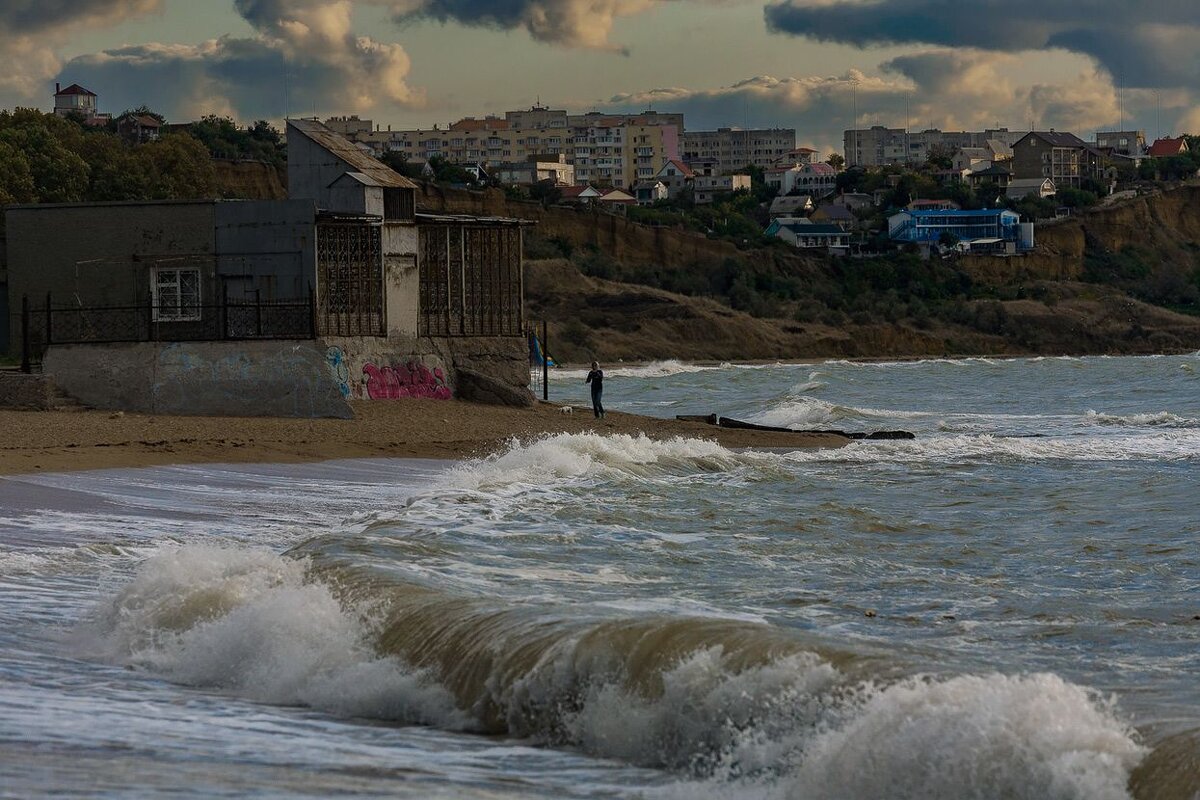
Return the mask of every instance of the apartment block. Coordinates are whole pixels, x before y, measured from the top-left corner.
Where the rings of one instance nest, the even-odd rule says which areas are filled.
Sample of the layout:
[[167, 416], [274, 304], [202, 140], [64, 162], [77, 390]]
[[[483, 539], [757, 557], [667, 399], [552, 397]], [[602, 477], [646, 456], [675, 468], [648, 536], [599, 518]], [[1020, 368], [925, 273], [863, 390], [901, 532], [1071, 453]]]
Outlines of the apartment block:
[[916, 132], [900, 128], [873, 127], [865, 129], [844, 130], [844, 151], [847, 166], [876, 167], [880, 166], [912, 164], [924, 162], [935, 147], [947, 149], [986, 148], [999, 158], [1006, 157], [1013, 146], [1024, 134], [1003, 128], [989, 129], [977, 132], [957, 131], [944, 131], [932, 129]]
[[714, 131], [686, 131], [683, 135], [683, 157], [686, 162], [702, 161], [715, 163], [718, 174], [730, 173], [750, 165], [766, 169], [774, 165], [777, 160], [796, 150], [796, 130], [789, 128], [754, 129], [729, 128], [720, 128]]

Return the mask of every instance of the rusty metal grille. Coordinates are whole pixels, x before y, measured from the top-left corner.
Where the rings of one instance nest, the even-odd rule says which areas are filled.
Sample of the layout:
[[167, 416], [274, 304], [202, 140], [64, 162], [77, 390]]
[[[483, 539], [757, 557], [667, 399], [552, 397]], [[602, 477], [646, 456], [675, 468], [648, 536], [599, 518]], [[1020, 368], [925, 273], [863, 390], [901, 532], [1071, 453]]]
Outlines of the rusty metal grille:
[[424, 226], [420, 227], [420, 333], [425, 336], [522, 336], [521, 231], [517, 226], [455, 225]]
[[356, 222], [328, 222], [317, 225], [318, 315], [321, 333], [348, 336], [383, 336], [384, 330], [381, 229], [378, 225]]

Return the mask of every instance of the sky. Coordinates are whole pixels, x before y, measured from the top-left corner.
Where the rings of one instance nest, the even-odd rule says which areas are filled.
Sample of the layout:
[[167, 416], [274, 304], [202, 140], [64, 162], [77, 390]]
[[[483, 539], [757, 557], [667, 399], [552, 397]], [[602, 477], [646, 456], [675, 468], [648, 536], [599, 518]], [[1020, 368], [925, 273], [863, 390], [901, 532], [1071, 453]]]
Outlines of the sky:
[[215, 113], [240, 120], [355, 114], [397, 129], [424, 127], [540, 104], [572, 111], [683, 111], [688, 129], [780, 126], [797, 128], [798, 144], [840, 151], [843, 130], [854, 125], [978, 130], [993, 127], [1071, 130], [1087, 140], [1098, 130], [1141, 129], [1150, 137], [1200, 132], [1200, 3], [1195, 0], [749, 0], [2, 0], [0, 9], [0, 82], [0, 107], [29, 106], [51, 109], [54, 82], [79, 83], [97, 93], [101, 110], [115, 113], [145, 104], [175, 122]]

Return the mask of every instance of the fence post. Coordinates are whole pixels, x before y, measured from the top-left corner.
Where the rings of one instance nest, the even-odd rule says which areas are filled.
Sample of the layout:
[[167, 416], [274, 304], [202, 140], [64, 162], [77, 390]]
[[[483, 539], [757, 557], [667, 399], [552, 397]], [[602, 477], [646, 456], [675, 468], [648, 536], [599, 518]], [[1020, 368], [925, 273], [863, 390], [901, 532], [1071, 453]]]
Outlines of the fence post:
[[147, 321], [147, 341], [156, 341], [156, 323], [154, 317], [155, 306], [154, 305], [154, 296], [153, 291], [147, 293], [146, 317]]
[[317, 310], [315, 293], [311, 282], [308, 283], [308, 299], [310, 323], [310, 335], [312, 339], [318, 338], [317, 317]]
[[23, 295], [22, 300], [22, 317], [21, 321], [22, 339], [22, 352], [21, 371], [27, 375], [31, 372], [30, 322], [30, 307], [28, 295]]
[[45, 343], [47, 347], [52, 343], [52, 338], [51, 293], [47, 291], [45, 308], [46, 314], [46, 332]]
[[255, 306], [256, 328], [256, 335], [261, 338], [263, 333], [262, 328], [261, 299], [261, 290], [256, 288], [255, 293]]
[[548, 322], [543, 318], [541, 348], [543, 375], [543, 400], [548, 401]]

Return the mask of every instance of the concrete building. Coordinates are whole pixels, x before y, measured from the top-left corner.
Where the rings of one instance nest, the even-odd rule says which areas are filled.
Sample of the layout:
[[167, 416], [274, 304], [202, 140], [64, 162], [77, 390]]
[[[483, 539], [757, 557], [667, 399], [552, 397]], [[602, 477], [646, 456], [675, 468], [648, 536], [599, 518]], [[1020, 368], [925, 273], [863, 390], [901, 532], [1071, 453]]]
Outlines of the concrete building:
[[895, 241], [926, 245], [939, 244], [948, 234], [957, 243], [969, 243], [979, 240], [1011, 242], [1015, 251], [1025, 251], [1033, 248], [1033, 223], [1022, 224], [1017, 213], [1004, 209], [987, 209], [964, 211], [935, 210], [927, 211], [902, 211], [888, 218], [889, 237]]
[[750, 190], [752, 183], [751, 176], [746, 174], [721, 174], [719, 170], [720, 161], [714, 160], [698, 160], [691, 163], [694, 174], [692, 181], [693, 201], [697, 204], [708, 204], [716, 201], [720, 196], [741, 190]]
[[1103, 179], [1104, 155], [1073, 134], [1052, 131], [1033, 131], [1026, 134], [1013, 146], [1014, 153], [1011, 168], [1014, 180], [1041, 178], [1050, 178], [1057, 188], [1079, 188], [1084, 180], [1099, 180]]
[[564, 155], [560, 154], [554, 156], [531, 156], [526, 162], [516, 163], [501, 163], [493, 166], [490, 171], [490, 176], [502, 184], [517, 185], [531, 185], [544, 181], [552, 181], [555, 186], [570, 186], [575, 184], [575, 169], [573, 164], [567, 163]]
[[683, 135], [683, 160], [693, 165], [698, 161], [709, 161], [714, 163], [717, 174], [727, 174], [751, 165], [765, 169], [774, 165], [777, 160], [796, 150], [796, 130], [791, 128], [751, 129], [731, 128], [720, 128], [714, 131], [685, 131]]
[[933, 128], [917, 132], [904, 129], [875, 126], [865, 129], [844, 130], [843, 140], [846, 166], [876, 167], [890, 165], [920, 164], [926, 161], [935, 147], [949, 152], [964, 148], [988, 148], [997, 160], [1003, 157], [1007, 148], [1011, 147], [1023, 134], [1003, 128], [989, 129], [978, 132], [956, 131], [943, 131]]
[[[314, 121], [288, 121], [289, 200], [72, 204], [15, 207], [8, 209], [6, 255], [19, 351], [46, 351], [44, 365], [65, 392], [90, 405], [156, 412], [348, 416], [344, 398], [451, 397], [518, 403], [529, 402], [527, 348], [523, 333], [522, 224], [519, 220], [415, 213], [414, 184], [362, 153], [354, 144]], [[23, 311], [25, 297], [37, 298], [38, 308]]]
[[653, 180], [643, 181], [634, 186], [634, 194], [639, 205], [644, 206], [649, 206], [659, 201], [669, 199], [669, 193], [665, 184], [660, 180]]
[[1097, 150], [1110, 151], [1114, 154], [1136, 158], [1146, 154], [1147, 147], [1144, 131], [1136, 130], [1129, 131], [1101, 131], [1096, 133], [1095, 146]]

